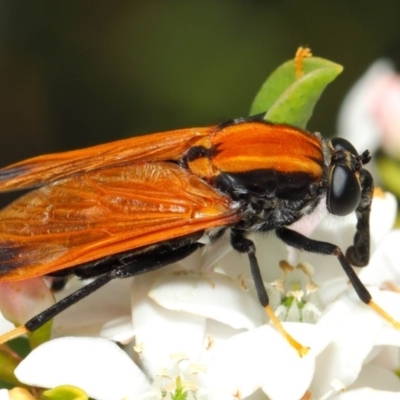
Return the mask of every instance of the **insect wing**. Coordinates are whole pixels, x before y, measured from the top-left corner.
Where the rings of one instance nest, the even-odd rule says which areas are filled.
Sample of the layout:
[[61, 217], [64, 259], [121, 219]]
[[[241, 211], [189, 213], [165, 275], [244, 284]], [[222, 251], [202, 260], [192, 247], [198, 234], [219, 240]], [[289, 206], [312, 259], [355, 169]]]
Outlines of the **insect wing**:
[[172, 163], [161, 162], [157, 163], [152, 162], [105, 169], [72, 176], [35, 190], [23, 196], [0, 212], [0, 281], [20, 280], [47, 274], [63, 269], [100, 259], [107, 256], [147, 246], [220, 226], [225, 226], [237, 222], [239, 218], [229, 198], [222, 195], [195, 176]]
[[7, 191], [34, 187], [58, 180], [76, 173], [92, 171], [103, 168], [122, 165], [134, 162], [176, 160], [180, 158], [196, 140], [213, 132], [216, 128], [215, 127], [183, 129], [136, 137], [99, 145], [83, 149], [40, 156], [25, 160], [0, 169], [0, 191]]

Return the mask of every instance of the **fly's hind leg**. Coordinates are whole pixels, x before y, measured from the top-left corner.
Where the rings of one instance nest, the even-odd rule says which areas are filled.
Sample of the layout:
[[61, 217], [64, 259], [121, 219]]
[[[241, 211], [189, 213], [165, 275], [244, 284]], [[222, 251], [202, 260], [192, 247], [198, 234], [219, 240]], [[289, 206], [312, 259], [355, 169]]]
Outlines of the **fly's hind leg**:
[[368, 290], [361, 281], [348, 260], [340, 248], [336, 245], [326, 242], [319, 241], [311, 239], [297, 232], [287, 228], [279, 228], [275, 230], [278, 237], [289, 246], [312, 253], [326, 255], [332, 255], [336, 257], [340, 263], [345, 273], [346, 273], [360, 300], [367, 304], [397, 329], [400, 329], [400, 323], [374, 302]]
[[99, 277], [99, 271], [96, 272], [96, 268], [88, 264], [80, 268], [76, 267], [73, 272], [82, 277], [97, 277], [93, 281], [64, 298], [31, 319], [23, 325], [3, 335], [0, 335], [0, 344], [4, 343], [19, 336], [36, 330], [42, 326], [48, 321], [63, 311], [100, 288], [113, 279], [130, 277], [161, 268], [185, 258], [203, 245], [195, 241], [194, 237], [189, 238], [181, 238], [181, 241], [176, 240], [159, 245], [138, 254], [122, 254], [119, 260], [113, 259], [106, 259], [99, 270], [101, 274]]
[[256, 255], [256, 249], [254, 243], [250, 240], [243, 236], [243, 232], [239, 230], [231, 229], [231, 244], [234, 249], [241, 253], [246, 253], [248, 256], [252, 275], [259, 301], [276, 328], [285, 338], [293, 348], [297, 351], [300, 356], [307, 354], [309, 348], [302, 345], [298, 342], [286, 331], [270, 306], [267, 292], [264, 285], [258, 262]]

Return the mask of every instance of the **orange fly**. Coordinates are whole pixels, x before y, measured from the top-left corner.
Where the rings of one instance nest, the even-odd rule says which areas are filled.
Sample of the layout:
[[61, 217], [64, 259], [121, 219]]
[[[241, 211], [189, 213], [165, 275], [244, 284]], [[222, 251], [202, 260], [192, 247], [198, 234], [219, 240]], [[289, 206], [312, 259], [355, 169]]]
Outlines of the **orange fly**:
[[[246, 119], [241, 118], [215, 126], [177, 130], [124, 140], [80, 150], [37, 157], [0, 169], [0, 191], [34, 188], [0, 212], [0, 282], [15, 281], [46, 275], [65, 277], [73, 274], [83, 279], [92, 278], [90, 283], [9, 333], [0, 337], [0, 343], [27, 332], [32, 332], [65, 309], [113, 279], [133, 276], [159, 268], [185, 258], [203, 245], [202, 236], [207, 236], [212, 243], [228, 231], [232, 246], [236, 251], [247, 254], [259, 301], [280, 331], [301, 355], [308, 351], [285, 332], [269, 306], [269, 301], [260, 272], [254, 243], [247, 237], [249, 233], [273, 231], [286, 244], [305, 251], [336, 256], [361, 300], [372, 307], [391, 323], [397, 326], [395, 321], [374, 303], [370, 295], [350, 265], [363, 266], [369, 262], [369, 218], [373, 187], [372, 176], [363, 166], [371, 160], [368, 151], [358, 154], [354, 147], [344, 139], [324, 140], [320, 135], [282, 124], [271, 124], [259, 116]], [[311, 212], [324, 200], [328, 211], [335, 215], [346, 215], [355, 212], [358, 220], [354, 242], [345, 253], [336, 245], [310, 239], [287, 227]]]
[[[232, 248], [240, 252], [247, 253], [260, 302], [279, 327], [268, 305], [268, 299], [259, 270], [254, 243], [245, 236], [252, 231], [274, 231], [287, 244], [310, 252], [336, 255], [361, 299], [369, 305], [371, 296], [354, 273], [351, 265], [367, 265], [369, 257], [369, 216], [373, 185], [372, 177], [363, 167], [370, 159], [367, 151], [359, 155], [351, 144], [343, 139], [323, 140], [319, 135], [288, 126], [268, 123], [259, 118], [234, 120], [217, 126], [179, 130], [124, 140], [80, 150], [37, 157], [0, 169], [0, 191], [5, 191], [38, 187], [15, 201], [0, 212], [0, 282], [15, 281], [45, 275], [67, 276], [73, 274], [81, 278], [97, 278], [89, 284], [32, 319], [5, 339], [29, 331], [33, 331], [66, 308], [113, 279], [137, 275], [183, 259], [203, 245], [199, 239], [205, 234], [212, 241], [217, 240], [225, 231], [230, 230]], [[328, 211], [336, 215], [346, 215], [355, 211], [359, 221], [354, 243], [348, 250], [346, 257], [336, 245], [311, 240], [286, 227], [313, 211], [325, 196]], [[299, 352], [305, 350], [284, 333]]]

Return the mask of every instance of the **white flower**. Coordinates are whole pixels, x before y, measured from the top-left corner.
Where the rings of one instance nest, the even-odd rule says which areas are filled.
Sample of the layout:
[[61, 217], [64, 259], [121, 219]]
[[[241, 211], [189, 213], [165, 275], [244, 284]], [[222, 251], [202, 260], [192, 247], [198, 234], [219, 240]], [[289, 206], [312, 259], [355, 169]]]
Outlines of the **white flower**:
[[[219, 400], [245, 398], [254, 395], [258, 399], [300, 399], [308, 390], [316, 400], [338, 397], [343, 387], [356, 394], [370, 372], [380, 370], [380, 376], [388, 377], [393, 365], [384, 365], [386, 349], [399, 349], [400, 333], [392, 328], [385, 320], [357, 298], [336, 258], [332, 256], [316, 256], [303, 253], [299, 259], [313, 263], [315, 275], [308, 271], [308, 279], [288, 273], [281, 285], [294, 299], [307, 302], [322, 313], [316, 324], [293, 322], [283, 324], [291, 335], [311, 351], [302, 359], [276, 329], [265, 322], [265, 314], [256, 297], [249, 277], [247, 256], [225, 251], [225, 244], [223, 239], [217, 245], [218, 267], [215, 272], [209, 269], [197, 272], [195, 267], [201, 264], [207, 267], [215, 263], [209, 253], [192, 255], [184, 263], [193, 267], [189, 271], [175, 265], [134, 278], [112, 283], [59, 316], [55, 324], [60, 333], [70, 322], [78, 332], [82, 326], [84, 334], [101, 332], [111, 338], [122, 337], [126, 343], [131, 337], [135, 338], [135, 351], [132, 343], [125, 347], [126, 353], [107, 340], [91, 338], [61, 338], [47, 343], [32, 352], [21, 364], [16, 373], [21, 382], [44, 387], [52, 387], [61, 383], [79, 386], [95, 399], [161, 399], [163, 394], [172, 396], [176, 390], [186, 390], [189, 398]], [[259, 259], [266, 282], [274, 282], [283, 277], [277, 262], [287, 257], [285, 246], [271, 235], [256, 239]], [[385, 245], [395, 212], [395, 206], [392, 196], [374, 200], [371, 219], [372, 249]], [[355, 219], [325, 218], [313, 235], [317, 238], [337, 243], [345, 250], [353, 238]], [[399, 320], [400, 316], [400, 295], [370, 286], [374, 300]], [[400, 391], [400, 384], [384, 379], [385, 387], [379, 387], [379, 379], [370, 378], [369, 385], [378, 390]], [[367, 283], [377, 285], [373, 273]], [[305, 295], [311, 282], [316, 284], [311, 292]], [[130, 294], [131, 308], [123, 304]], [[385, 265], [378, 259], [380, 271], [385, 270]], [[374, 256], [370, 267], [376, 269]], [[392, 245], [389, 252], [398, 248]], [[271, 302], [280, 300], [278, 295]]]
[[[132, 286], [133, 308], [133, 323], [136, 328], [136, 349], [140, 354], [139, 364], [156, 383], [161, 371], [172, 371], [177, 368], [170, 355], [186, 353], [188, 366], [195, 364], [205, 365], [207, 373], [200, 374], [196, 382], [196, 393], [206, 393], [207, 398], [230, 399], [235, 395], [246, 397], [259, 387], [273, 394], [282, 391], [292, 397], [300, 397], [305, 391], [313, 375], [314, 357], [312, 353], [301, 359], [276, 330], [270, 326], [262, 326], [264, 315], [252, 294], [223, 274], [213, 273], [176, 273], [167, 268], [136, 278]], [[53, 387], [62, 383], [79, 386], [92, 397], [109, 399], [127, 397], [137, 399], [139, 388], [145, 398], [158, 389], [158, 393], [165, 391], [148, 384], [143, 387], [143, 375], [131, 360], [115, 346], [103, 339], [75, 338], [63, 338], [48, 342], [32, 352], [21, 364], [16, 373], [19, 379], [28, 384], [47, 387]], [[320, 335], [311, 324], [291, 327], [292, 333], [300, 338], [316, 352], [319, 347]], [[284, 385], [282, 379], [292, 378], [293, 386]], [[219, 317], [223, 322], [215, 322]]]
[[66, 337], [52, 340], [45, 343], [30, 353], [26, 359], [17, 367], [15, 373], [19, 380], [30, 385], [50, 388], [66, 384], [79, 387], [86, 391], [91, 397], [102, 400], [122, 399], [130, 393], [139, 394], [148, 383], [147, 378], [135, 364], [131, 361], [130, 357], [113, 342], [99, 338], [80, 338]]

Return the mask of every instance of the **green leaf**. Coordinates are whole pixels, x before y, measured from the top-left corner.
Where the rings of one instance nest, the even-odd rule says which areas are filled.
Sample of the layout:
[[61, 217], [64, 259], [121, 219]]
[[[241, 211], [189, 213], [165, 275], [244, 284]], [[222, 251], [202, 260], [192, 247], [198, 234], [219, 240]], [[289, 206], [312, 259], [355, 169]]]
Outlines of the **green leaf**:
[[72, 386], [67, 385], [63, 385], [43, 392], [40, 400], [88, 400], [89, 398], [85, 392], [79, 388]]
[[30, 352], [31, 348], [28, 341], [26, 337], [18, 337], [8, 342], [7, 343], [8, 348], [9, 347], [16, 353], [20, 356], [21, 359], [25, 358]]
[[294, 60], [288, 61], [276, 69], [265, 82], [258, 93], [251, 107], [250, 115], [254, 115], [266, 112], [264, 119], [276, 123], [285, 123], [301, 128], [305, 128], [307, 123], [311, 116], [316, 103], [327, 85], [335, 79], [342, 71], [343, 67], [340, 65], [324, 59], [315, 57], [303, 59], [303, 67], [304, 73], [301, 78], [296, 79]]
[[14, 385], [21, 385], [15, 376], [14, 373], [15, 368], [19, 365], [19, 361], [8, 352], [0, 349], [0, 379], [5, 382]]
[[33, 349], [46, 342], [49, 341], [51, 336], [52, 320], [50, 320], [32, 333], [28, 334], [28, 339], [31, 349]]

